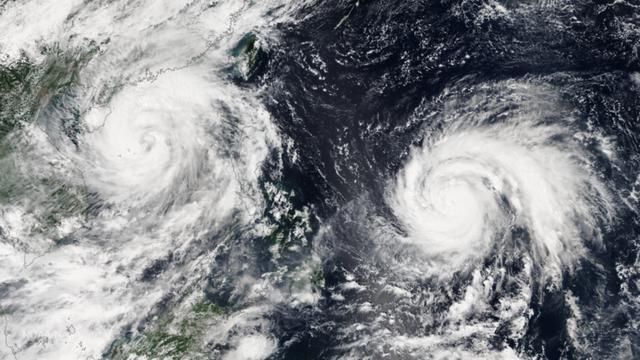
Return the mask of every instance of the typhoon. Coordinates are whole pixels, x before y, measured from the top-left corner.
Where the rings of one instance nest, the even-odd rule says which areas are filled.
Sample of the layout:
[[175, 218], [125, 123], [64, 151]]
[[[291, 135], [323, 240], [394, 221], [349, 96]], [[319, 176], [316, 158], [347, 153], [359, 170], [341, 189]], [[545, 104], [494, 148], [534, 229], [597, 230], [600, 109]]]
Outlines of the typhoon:
[[384, 0], [192, 0], [0, 1], [0, 360], [57, 359], [210, 359], [219, 360], [382, 359], [640, 359], [640, 4], [634, 1]]
[[[218, 306], [203, 299], [202, 289], [213, 251], [228, 239], [261, 229], [245, 227], [263, 203], [257, 185], [258, 169], [269, 150], [279, 146], [267, 113], [257, 100], [257, 89], [243, 91], [232, 83], [234, 78], [244, 78], [251, 54], [242, 43], [250, 31], [258, 31], [272, 21], [284, 21], [289, 8], [278, 14], [264, 15], [280, 4], [251, 5], [243, 2], [209, 3], [112, 2], [85, 4], [79, 1], [51, 2], [1, 3], [1, 50], [4, 57], [2, 160], [2, 205], [0, 214], [3, 349], [1, 359], [57, 359], [113, 357], [178, 357], [176, 349], [190, 335], [156, 331], [136, 349], [123, 349], [111, 344], [154, 316], [156, 304], [171, 303], [174, 293], [191, 297], [185, 306], [192, 312], [216, 315]], [[226, 358], [243, 358], [244, 351], [257, 352], [260, 358], [269, 354], [273, 341], [269, 335], [250, 333], [245, 341], [242, 333]], [[156, 347], [166, 341], [167, 351]]]
[[[558, 274], [566, 267], [570, 268], [577, 257], [583, 255], [585, 240], [597, 245], [601, 242], [600, 228], [610, 223], [614, 209], [608, 188], [593, 171], [593, 162], [580, 144], [580, 135], [572, 132], [570, 119], [562, 119], [553, 124], [545, 124], [540, 117], [545, 115], [538, 104], [532, 106], [525, 96], [517, 102], [521, 110], [511, 110], [504, 114], [505, 120], [492, 123], [482, 118], [485, 114], [469, 111], [466, 115], [452, 114], [443, 120], [442, 131], [431, 132], [421, 148], [413, 150], [410, 159], [400, 174], [389, 201], [397, 217], [407, 229], [406, 241], [421, 248], [440, 267], [435, 271], [441, 275], [443, 268], [463, 268], [487, 257], [497, 260], [517, 254], [529, 254], [531, 262]], [[489, 103], [482, 104], [489, 113], [496, 104]], [[457, 120], [448, 117], [462, 116]], [[457, 109], [464, 105], [456, 104]]]

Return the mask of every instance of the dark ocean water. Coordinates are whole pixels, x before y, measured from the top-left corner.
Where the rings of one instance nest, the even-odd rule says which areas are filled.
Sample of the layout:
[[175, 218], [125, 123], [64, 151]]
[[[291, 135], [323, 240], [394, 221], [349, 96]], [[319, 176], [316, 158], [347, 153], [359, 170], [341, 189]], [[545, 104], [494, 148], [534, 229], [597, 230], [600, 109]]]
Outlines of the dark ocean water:
[[217, 360], [390, 359], [640, 359], [640, 2], [636, 0], [436, 0], [162, 1], [0, 0], [0, 322], [0, 359], [213, 359]]
[[[601, 156], [594, 161], [602, 177], [615, 187], [616, 196], [627, 198], [638, 189], [640, 96], [638, 45], [639, 7], [631, 2], [477, 1], [328, 1], [308, 10], [301, 22], [283, 27], [283, 43], [268, 54], [268, 61], [254, 81], [270, 88], [265, 100], [281, 131], [293, 141], [289, 156], [296, 154], [300, 161], [285, 163], [286, 185], [299, 193], [300, 205], [310, 205], [332, 230], [314, 238], [316, 251], [321, 251], [325, 284], [319, 306], [299, 309], [282, 308], [273, 318], [281, 346], [274, 358], [287, 359], [339, 358], [346, 355], [365, 358], [427, 358], [437, 355], [403, 350], [373, 335], [375, 325], [358, 328], [354, 324], [374, 324], [380, 311], [395, 318], [393, 325], [387, 325], [388, 337], [443, 335], [449, 321], [439, 318], [472, 280], [470, 273], [460, 272], [444, 288], [434, 280], [422, 279], [404, 285], [412, 292], [411, 301], [399, 301], [383, 289], [387, 285], [399, 281], [385, 261], [365, 219], [377, 217], [397, 222], [385, 201], [385, 189], [406, 162], [411, 148], [422, 144], [426, 133], [439, 131], [436, 113], [457, 112], [461, 119], [483, 111], [490, 122], [500, 122], [523, 106], [521, 97], [514, 95], [509, 82], [520, 82], [543, 87], [557, 108], [550, 111], [536, 110], [532, 116], [542, 116], [548, 124], [570, 117], [575, 119], [574, 128], [615, 138], [618, 147], [616, 164]], [[524, 356], [548, 358], [637, 358], [640, 354], [640, 333], [638, 329], [638, 273], [622, 278], [621, 269], [637, 269], [639, 225], [636, 202], [631, 200], [604, 234], [603, 245], [589, 247], [589, 256], [580, 260], [576, 272], [566, 273], [559, 287], [543, 282], [531, 285], [530, 315], [521, 336], [510, 334], [507, 323], [500, 324], [484, 343], [487, 349], [502, 350], [510, 348]], [[579, 341], [569, 335], [571, 311], [565, 295], [573, 294], [582, 312]], [[337, 302], [331, 292], [354, 280], [366, 290], [348, 293]], [[506, 284], [489, 302], [494, 305], [509, 294], [524, 291], [519, 286]], [[474, 335], [442, 346], [454, 349], [473, 349]], [[522, 271], [523, 263], [510, 257], [502, 264], [513, 277]], [[353, 309], [364, 302], [375, 304], [376, 312], [363, 314]], [[420, 301], [431, 295], [439, 299], [425, 307]], [[458, 110], [446, 105], [451, 98]], [[492, 259], [487, 259], [484, 266], [492, 268]], [[451, 352], [450, 358], [466, 358]], [[487, 310], [483, 317], [496, 316]], [[465, 106], [474, 97], [481, 99]], [[400, 252], [392, 256], [411, 256]]]

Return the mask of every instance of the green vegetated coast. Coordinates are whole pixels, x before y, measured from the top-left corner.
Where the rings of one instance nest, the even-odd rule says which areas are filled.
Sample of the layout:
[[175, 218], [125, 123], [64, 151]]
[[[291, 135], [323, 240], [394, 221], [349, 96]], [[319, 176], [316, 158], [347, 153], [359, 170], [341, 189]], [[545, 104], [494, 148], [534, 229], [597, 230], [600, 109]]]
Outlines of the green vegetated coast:
[[25, 214], [33, 216], [35, 220], [32, 230], [35, 234], [39, 233], [55, 237], [51, 232], [66, 218], [82, 215], [87, 207], [87, 192], [80, 178], [71, 178], [52, 165], [52, 159], [38, 158], [36, 150], [40, 150], [32, 138], [38, 117], [45, 108], [52, 105], [64, 92], [70, 90], [79, 80], [79, 71], [91, 58], [95, 52], [94, 48], [65, 51], [57, 47], [41, 49], [44, 60], [37, 62], [24, 55], [12, 62], [0, 65], [0, 174], [0, 208], [10, 206], [20, 207]]

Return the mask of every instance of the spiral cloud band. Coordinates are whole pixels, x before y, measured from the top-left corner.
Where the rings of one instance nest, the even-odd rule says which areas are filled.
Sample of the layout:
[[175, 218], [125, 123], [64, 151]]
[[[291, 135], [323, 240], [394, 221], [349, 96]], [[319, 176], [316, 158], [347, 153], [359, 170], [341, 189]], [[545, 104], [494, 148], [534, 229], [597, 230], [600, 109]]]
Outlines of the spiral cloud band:
[[[206, 164], [200, 164], [205, 157], [206, 142], [210, 140], [205, 137], [206, 133], [204, 123], [211, 115], [207, 116], [211, 111], [209, 105], [212, 96], [205, 91], [194, 93], [189, 88], [209, 89], [204, 80], [185, 78], [188, 74], [182, 73], [180, 79], [174, 74], [160, 78], [154, 83], [140, 85], [116, 96], [111, 106], [112, 110], [106, 114], [104, 110], [98, 109], [90, 113], [88, 121], [97, 123], [96, 129], [87, 135], [85, 140], [92, 152], [89, 157], [95, 174], [88, 177], [93, 186], [115, 202], [128, 201], [148, 201], [152, 198], [162, 196], [162, 192], [172, 188], [194, 188], [188, 183], [197, 180], [197, 172]], [[166, 183], [179, 179], [180, 184]], [[180, 141], [187, 138], [193, 140], [188, 143]]]
[[427, 138], [421, 148], [414, 149], [406, 166], [400, 173], [389, 200], [395, 214], [403, 225], [407, 234], [403, 240], [423, 250], [430, 263], [460, 269], [483, 260], [496, 248], [500, 256], [507, 256], [512, 251], [526, 251], [543, 268], [556, 273], [571, 266], [584, 250], [584, 240], [597, 242], [600, 223], [608, 221], [614, 209], [607, 186], [591, 170], [589, 157], [576, 138], [571, 136], [569, 126], [549, 125], [530, 119], [521, 119], [517, 121], [491, 124], [475, 123], [453, 123], [446, 125], [443, 131]]

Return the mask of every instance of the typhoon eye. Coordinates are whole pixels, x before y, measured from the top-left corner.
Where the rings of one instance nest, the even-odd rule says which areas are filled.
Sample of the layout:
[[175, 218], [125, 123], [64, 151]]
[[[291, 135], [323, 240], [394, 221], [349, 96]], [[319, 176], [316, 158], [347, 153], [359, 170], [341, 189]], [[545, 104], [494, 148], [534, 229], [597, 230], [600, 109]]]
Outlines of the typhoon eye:
[[389, 0], [66, 0], [0, 0], [0, 308], [2, 333], [0, 359], [150, 359], [278, 360], [373, 359], [422, 360], [458, 359], [632, 359], [640, 355], [640, 103], [639, 8], [636, 1]]
[[[161, 206], [187, 197], [189, 189], [194, 189], [201, 173], [214, 171], [203, 160], [207, 144], [213, 143], [207, 134], [207, 119], [213, 108], [208, 106], [210, 97], [207, 93], [208, 83], [186, 74], [171, 74], [153, 82], [125, 89], [114, 97], [108, 108], [96, 108], [87, 115], [87, 122], [100, 124], [85, 134], [81, 146], [82, 161], [87, 162], [88, 185], [108, 201], [117, 204], [123, 203], [135, 207], [148, 207]], [[180, 79], [178, 83], [201, 89], [199, 93], [194, 94], [185, 89], [177, 89], [177, 75]]]
[[[614, 210], [609, 189], [591, 169], [585, 147], [569, 136], [571, 125], [547, 125], [535, 120], [535, 114], [518, 114], [519, 120], [508, 120], [498, 123], [471, 122], [469, 118], [476, 115], [470, 114], [455, 122], [447, 124], [440, 133], [428, 134], [422, 147], [415, 148], [389, 191], [388, 201], [408, 235], [400, 240], [419, 248], [427, 259], [433, 260], [434, 267], [425, 271], [439, 271], [443, 267], [452, 271], [473, 269], [487, 257], [494, 257], [496, 251], [524, 252], [551, 276], [572, 267], [584, 253], [585, 243], [598, 243], [601, 221], [607, 222]], [[530, 238], [526, 243], [510, 235], [513, 227], [526, 230]]]

